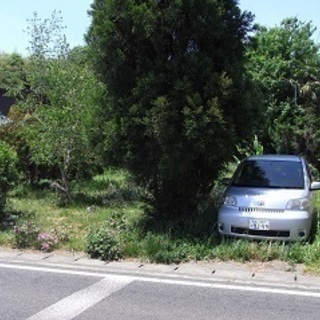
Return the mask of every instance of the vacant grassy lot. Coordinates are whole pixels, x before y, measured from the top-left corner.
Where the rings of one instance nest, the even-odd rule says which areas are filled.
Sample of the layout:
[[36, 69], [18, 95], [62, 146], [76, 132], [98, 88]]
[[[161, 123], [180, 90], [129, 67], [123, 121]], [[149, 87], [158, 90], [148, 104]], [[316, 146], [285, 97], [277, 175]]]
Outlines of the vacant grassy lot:
[[[135, 185], [126, 173], [109, 171], [104, 174], [74, 186], [75, 194], [73, 203], [67, 207], [59, 206], [58, 196], [49, 186], [49, 182], [44, 181], [36, 188], [31, 189], [26, 186], [19, 186], [11, 193], [8, 206], [8, 215], [4, 217], [1, 225], [0, 240], [0, 246], [24, 248], [32, 248], [49, 251], [53, 250], [86, 251], [90, 256], [107, 260], [125, 258], [137, 258], [145, 261], [167, 263], [177, 263], [190, 260], [209, 260], [213, 259], [246, 261], [253, 260], [268, 261], [278, 259], [293, 263], [303, 263], [314, 272], [320, 272], [320, 237], [318, 233], [313, 243], [292, 243], [251, 241], [232, 239], [221, 239], [214, 230], [218, 195], [214, 194], [201, 215], [181, 221], [159, 221], [150, 215], [150, 209], [142, 200], [144, 195]], [[320, 207], [319, 195], [316, 200], [316, 208]]]

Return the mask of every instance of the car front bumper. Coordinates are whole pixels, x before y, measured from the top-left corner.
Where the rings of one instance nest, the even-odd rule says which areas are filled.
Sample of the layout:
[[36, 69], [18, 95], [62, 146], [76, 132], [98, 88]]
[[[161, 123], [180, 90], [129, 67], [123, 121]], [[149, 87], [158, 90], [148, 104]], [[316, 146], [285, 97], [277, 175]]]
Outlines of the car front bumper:
[[307, 211], [284, 210], [260, 208], [242, 208], [230, 206], [222, 206], [219, 211], [218, 218], [218, 229], [220, 234], [228, 236], [232, 236], [266, 240], [275, 239], [275, 240], [292, 241], [300, 241], [307, 240], [309, 237], [312, 221], [312, 215]]

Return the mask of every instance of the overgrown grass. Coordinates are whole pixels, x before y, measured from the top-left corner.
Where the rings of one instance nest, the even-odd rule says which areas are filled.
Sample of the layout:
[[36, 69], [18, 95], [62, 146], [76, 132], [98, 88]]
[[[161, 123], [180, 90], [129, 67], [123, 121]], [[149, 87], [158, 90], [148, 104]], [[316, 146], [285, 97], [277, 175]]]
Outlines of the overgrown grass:
[[[74, 186], [75, 194], [73, 203], [67, 207], [59, 207], [58, 202], [58, 196], [44, 182], [41, 188], [32, 189], [27, 186], [21, 186], [15, 190], [10, 195], [7, 218], [1, 223], [0, 246], [43, 248], [47, 245], [49, 250], [85, 251], [91, 256], [102, 258], [106, 260], [126, 258], [135, 258], [145, 261], [161, 263], [179, 263], [191, 260], [234, 260], [244, 262], [254, 260], [261, 261], [282, 260], [293, 264], [303, 263], [313, 272], [320, 272], [320, 235], [317, 234], [313, 243], [285, 243], [274, 241], [253, 241], [241, 239], [220, 239], [215, 230], [215, 225], [219, 191], [217, 188], [201, 209], [201, 213], [196, 217], [176, 219], [169, 221], [160, 221], [150, 215], [150, 208], [142, 201], [141, 192], [135, 185], [129, 175], [122, 172], [107, 171], [105, 174], [97, 176], [90, 181], [84, 181]], [[319, 195], [315, 207], [320, 208]], [[38, 239], [39, 233], [43, 238]], [[32, 236], [27, 237], [28, 233]]]

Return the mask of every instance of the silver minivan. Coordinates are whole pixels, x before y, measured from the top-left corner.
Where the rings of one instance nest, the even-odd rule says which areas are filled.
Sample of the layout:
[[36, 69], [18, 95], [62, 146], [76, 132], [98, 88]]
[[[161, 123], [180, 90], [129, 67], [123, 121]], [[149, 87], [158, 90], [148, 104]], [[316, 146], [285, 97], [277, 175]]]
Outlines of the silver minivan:
[[303, 157], [290, 155], [259, 155], [249, 157], [240, 163], [232, 178], [224, 181], [227, 186], [224, 192], [223, 202], [218, 213], [218, 229], [220, 234], [224, 235], [260, 239], [274, 239], [287, 241], [308, 240], [317, 222], [313, 204], [313, 191], [320, 189], [320, 182], [313, 182], [306, 161]]

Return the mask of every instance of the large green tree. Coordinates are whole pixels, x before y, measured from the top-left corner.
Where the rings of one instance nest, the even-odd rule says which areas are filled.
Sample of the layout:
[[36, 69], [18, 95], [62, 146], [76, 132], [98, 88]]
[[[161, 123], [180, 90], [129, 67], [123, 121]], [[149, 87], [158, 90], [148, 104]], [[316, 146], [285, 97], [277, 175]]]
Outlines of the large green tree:
[[[29, 165], [34, 164], [45, 169], [46, 177], [57, 179], [55, 186], [59, 189], [64, 200], [70, 200], [70, 181], [76, 177], [83, 177], [92, 173], [97, 166], [96, 142], [99, 136], [98, 100], [104, 91], [92, 70], [86, 48], [77, 48], [70, 50], [61, 25], [62, 21], [59, 13], [53, 11], [52, 18], [43, 20], [34, 13], [33, 19], [29, 20], [28, 32], [30, 37], [29, 57], [19, 64], [19, 58], [12, 66], [8, 63], [1, 69], [12, 75], [6, 81], [2, 80], [11, 95], [16, 96], [16, 105], [23, 117], [18, 120], [18, 129], [16, 134], [23, 139], [28, 156]], [[21, 65], [22, 71], [16, 68]], [[9, 70], [16, 70], [14, 74]], [[9, 61], [13, 60], [14, 56]]]
[[265, 121], [264, 141], [268, 144], [267, 149], [278, 152], [287, 153], [304, 154], [316, 164], [320, 156], [318, 145], [320, 141], [320, 119], [319, 115], [320, 73], [319, 45], [312, 39], [315, 29], [311, 23], [302, 22], [295, 18], [288, 18], [283, 20], [279, 26], [271, 28], [258, 27], [248, 51], [249, 62], [248, 67], [254, 79], [258, 82], [265, 98], [261, 102], [265, 107], [264, 115]]
[[251, 14], [241, 13], [235, 0], [144, 0], [95, 0], [90, 11], [92, 23], [87, 35], [87, 40], [93, 52], [97, 71], [107, 88], [109, 100], [105, 107], [105, 114], [108, 121], [105, 129], [107, 160], [129, 169], [140, 184], [149, 189], [157, 213], [163, 216], [195, 213], [199, 202], [210, 190], [215, 178], [233, 153], [235, 143], [248, 135], [252, 126], [254, 107], [251, 103], [250, 82], [244, 73], [244, 45], [251, 22]]
[[59, 168], [60, 190], [64, 190], [64, 195], [70, 195], [69, 184], [72, 179], [76, 177], [84, 177], [94, 172], [95, 160], [95, 152], [93, 140], [97, 135], [98, 121], [96, 117], [97, 111], [97, 100], [100, 87], [91, 71], [86, 67], [75, 63], [69, 60], [56, 60], [46, 64], [45, 77], [43, 74], [41, 79], [47, 81], [42, 88], [44, 94], [43, 101], [39, 101], [34, 105], [30, 104], [34, 102], [32, 94], [29, 98], [24, 106], [29, 109], [32, 108], [30, 115], [25, 119], [23, 130], [23, 134], [27, 141], [31, 151], [31, 160], [40, 165], [44, 165], [50, 168]]
[[27, 60], [15, 53], [13, 54], [4, 54], [0, 55], [0, 87], [6, 90], [6, 95], [15, 98], [15, 103], [10, 107], [9, 114], [10, 122], [5, 125], [0, 126], [0, 140], [5, 142], [8, 144], [17, 152], [19, 161], [19, 167], [26, 175], [30, 177], [34, 168], [31, 168], [29, 161], [30, 156], [27, 144], [24, 138], [18, 134], [20, 127], [25, 115], [17, 106], [20, 101], [25, 101], [28, 89], [26, 85], [27, 69]]

